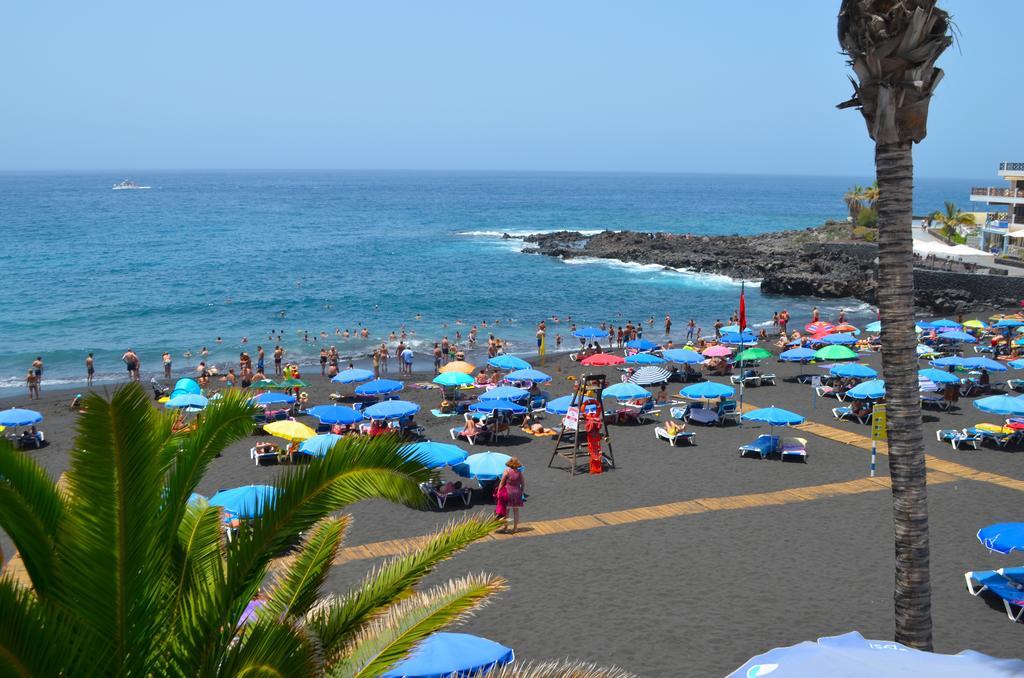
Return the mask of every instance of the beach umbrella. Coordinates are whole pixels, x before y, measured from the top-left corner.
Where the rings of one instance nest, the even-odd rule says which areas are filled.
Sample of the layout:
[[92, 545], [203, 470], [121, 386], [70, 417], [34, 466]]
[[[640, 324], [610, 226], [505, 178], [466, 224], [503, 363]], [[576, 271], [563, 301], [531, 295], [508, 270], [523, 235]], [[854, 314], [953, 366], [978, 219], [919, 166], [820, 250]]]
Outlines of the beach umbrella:
[[1005, 395], [996, 395], [974, 400], [973, 406], [983, 412], [1008, 416], [1020, 416], [1024, 415], [1024, 399]]
[[838, 363], [832, 365], [829, 371], [830, 375], [845, 378], [872, 379], [878, 376], [877, 371], [869, 366], [858, 363]]
[[317, 418], [322, 424], [335, 425], [333, 424], [348, 425], [356, 423], [362, 420], [362, 413], [350, 407], [338, 405], [320, 405], [308, 409], [307, 414]]
[[262, 379], [257, 381], [250, 384], [250, 387], [254, 389], [274, 389], [279, 388], [278, 383], [271, 379]]
[[854, 336], [861, 334], [860, 330], [856, 327], [852, 325], [847, 323], [843, 323], [835, 326], [832, 332], [839, 333], [850, 333], [856, 335]]
[[283, 420], [269, 423], [263, 426], [263, 430], [270, 435], [292, 442], [300, 442], [310, 438], [316, 435], [316, 431], [308, 426], [300, 422], [292, 420]]
[[816, 356], [816, 352], [812, 349], [800, 347], [792, 349], [782, 352], [779, 356], [779, 360], [786, 362], [803, 362], [813, 360]]
[[865, 381], [850, 389], [846, 393], [846, 398], [861, 399], [867, 399], [874, 400], [884, 398], [885, 394], [885, 383], [884, 379], [874, 379]]
[[252, 600], [247, 605], [238, 621], [237, 625], [244, 625], [258, 621], [258, 613], [266, 604], [266, 600]]
[[204, 409], [209, 403], [209, 399], [201, 395], [184, 393], [171, 398], [165, 403], [165, 407], [173, 409], [186, 409], [190, 411], [199, 411]]
[[401, 381], [386, 379], [380, 379], [378, 378], [360, 385], [355, 388], [355, 394], [366, 396], [385, 395], [398, 392], [404, 389], [404, 385]]
[[328, 434], [318, 434], [301, 442], [299, 448], [299, 452], [312, 456], [322, 458], [342, 439], [341, 435], [326, 433]]
[[834, 333], [826, 335], [816, 340], [822, 343], [830, 345], [852, 345], [858, 341], [853, 335], [849, 334]]
[[665, 359], [651, 353], [638, 353], [631, 355], [625, 357], [625, 362], [630, 364], [645, 365], [658, 365], [663, 364], [667, 361]]
[[645, 366], [638, 369], [627, 379], [631, 383], [644, 386], [663, 383], [667, 382], [671, 375], [669, 371], [657, 366]]
[[1011, 361], [1007, 363], [1008, 366], [1015, 369], [1024, 369], [1024, 359], [1019, 359], [1017, 360]]
[[719, 341], [725, 344], [733, 344], [737, 345], [742, 344], [756, 344], [758, 340], [756, 336], [749, 332], [744, 332], [742, 333], [723, 333]]
[[530, 410], [521, 404], [506, 400], [487, 400], [485, 401], [479, 401], [470, 405], [468, 409], [473, 412], [483, 413], [504, 412], [514, 415], [526, 414]]
[[267, 485], [248, 485], [241, 487], [219, 491], [212, 496], [209, 501], [209, 505], [220, 507], [235, 517], [245, 519], [251, 519], [262, 515], [267, 505], [273, 506], [277, 491], [275, 487]]
[[1003, 363], [981, 356], [965, 359], [964, 366], [971, 369], [979, 369], [989, 371], [1007, 371], [1007, 366]]
[[893, 678], [899, 676], [928, 676], [934, 678], [958, 678], [965, 675], [974, 678], [993, 678], [1010, 676], [1024, 672], [1024, 661], [1016, 659], [999, 659], [969, 650], [953, 655], [921, 651], [890, 640], [867, 640], [859, 632], [854, 631], [842, 635], [820, 638], [815, 642], [806, 641], [790, 647], [776, 648], [754, 657], [730, 674], [727, 678], [754, 678], [771, 675], [779, 678], [828, 676], [832, 678], [850, 678], [866, 676], [877, 678]]
[[789, 426], [802, 424], [805, 420], [803, 416], [793, 412], [773, 406], [768, 407], [757, 409], [743, 414], [741, 418], [746, 421], [751, 421], [764, 423], [768, 423], [770, 427], [770, 435], [772, 435], [775, 426]]
[[870, 323], [865, 327], [865, 331], [872, 333], [877, 333], [881, 332], [881, 322], [877, 320]]
[[990, 525], [979, 530], [977, 536], [980, 542], [991, 551], [1007, 555], [1015, 550], [1024, 552], [1024, 523], [1016, 522], [1014, 523], [999, 523]]
[[931, 323], [924, 321], [916, 321], [915, 326], [918, 331], [922, 331], [934, 329]]
[[695, 351], [688, 349], [667, 349], [662, 352], [662, 356], [666, 359], [672, 362], [682, 364], [697, 364], [704, 361], [704, 357]]
[[431, 635], [426, 638], [414, 648], [407, 658], [382, 675], [382, 678], [438, 678], [452, 676], [482, 676], [498, 666], [512, 662], [514, 658], [513, 650], [500, 644], [481, 637], [460, 633], [439, 632]]
[[963, 325], [965, 327], [975, 329], [983, 329], [988, 326], [982, 321], [977, 319], [967, 320]]
[[545, 411], [550, 414], [559, 415], [564, 415], [568, 413], [568, 409], [572, 406], [573, 395], [565, 395], [546, 402]]
[[585, 339], [593, 339], [606, 338], [609, 336], [607, 332], [595, 327], [584, 327], [571, 332], [574, 337]]
[[617, 365], [625, 363], [625, 359], [623, 357], [607, 353], [599, 353], [586, 357], [579, 363], [586, 366], [608, 366]]
[[532, 368], [526, 368], [513, 371], [507, 374], [505, 378], [506, 381], [528, 381], [536, 383], [543, 383], [550, 382], [553, 378], [543, 372]]
[[201, 387], [196, 381], [190, 378], [179, 378], [176, 382], [172, 391], [172, 397], [176, 392], [195, 394], [201, 394]]
[[695, 400], [733, 397], [735, 390], [733, 387], [715, 382], [710, 381], [706, 381], [690, 385], [680, 390], [680, 395], [685, 398]]
[[716, 345], [706, 349], [701, 353], [706, 357], [712, 358], [715, 357], [726, 357], [732, 355], [732, 349], [728, 347], [720, 345]]
[[1013, 328], [1018, 327], [1024, 325], [1024, 321], [1018, 319], [1012, 318], [1001, 318], [993, 325], [998, 328]]
[[950, 329], [954, 329], [958, 330], [963, 328], [961, 324], [947, 319], [939, 319], [930, 323], [932, 327], [939, 330]]
[[528, 369], [532, 366], [526, 361], [513, 355], [506, 354], [497, 356], [488, 360], [488, 365], [505, 370], [511, 370]]
[[432, 380], [434, 384], [437, 384], [443, 387], [455, 387], [471, 385], [475, 383], [474, 377], [461, 372], [448, 372], [446, 373], [441, 373]]
[[658, 344], [647, 339], [640, 338], [638, 339], [632, 340], [625, 343], [626, 348], [642, 351], [649, 351], [657, 348]]
[[364, 409], [363, 412], [365, 418], [373, 420], [400, 419], [413, 415], [420, 410], [420, 406], [413, 402], [398, 400], [390, 400], [374, 404]]
[[438, 468], [463, 462], [469, 454], [453, 444], [430, 441], [424, 441], [403, 446], [399, 451], [405, 456], [418, 461], [428, 468]]
[[626, 382], [620, 382], [608, 387], [603, 390], [603, 397], [610, 397], [619, 400], [624, 400], [645, 399], [653, 396], [650, 392], [634, 383]]
[[722, 327], [720, 331], [721, 334], [734, 333], [738, 333], [742, 331], [739, 325], [734, 324]]
[[340, 372], [330, 380], [335, 383], [348, 384], [361, 382], [373, 379], [374, 374], [371, 370], [355, 368], [350, 368]]
[[12, 408], [6, 410], [0, 411], [0, 426], [7, 428], [13, 428], [34, 425], [43, 421], [43, 415], [36, 411], [25, 409]]
[[296, 400], [295, 396], [277, 393], [262, 393], [249, 399], [249, 402], [257, 406], [264, 407], [275, 405], [288, 405], [293, 404]]
[[498, 386], [483, 393], [477, 399], [481, 401], [504, 400], [518, 401], [530, 397], [530, 391], [512, 386]]
[[506, 468], [505, 464], [511, 459], [510, 455], [490, 451], [470, 455], [462, 462], [452, 468], [458, 475], [483, 481], [494, 480], [500, 478]]
[[939, 333], [938, 338], [943, 341], [948, 341], [970, 343], [976, 343], [977, 339], [973, 336], [962, 331], [954, 330]]
[[439, 373], [458, 372], [462, 372], [468, 374], [470, 374], [476, 370], [476, 366], [465, 361], [457, 360], [446, 364], [439, 369]]
[[763, 348], [757, 347], [746, 349], [735, 356], [736, 362], [742, 362], [763, 360], [771, 357], [771, 352]]
[[936, 367], [963, 367], [967, 365], [968, 359], [958, 356], [949, 356], [941, 358], [932, 361], [931, 364]]
[[832, 324], [822, 321], [813, 322], [805, 326], [805, 331], [811, 334], [826, 333], [832, 332], [835, 328]]
[[947, 384], [954, 383], [959, 384], [961, 380], [957, 376], [946, 371], [934, 368], [928, 368], [919, 370], [919, 380], [924, 379], [939, 384]]
[[849, 360], [853, 360], [858, 358], [858, 354], [846, 346], [838, 345], [831, 345], [820, 349], [815, 352], [815, 358], [819, 360], [830, 360], [834, 361]]
[[309, 386], [308, 382], [297, 378], [290, 378], [277, 383], [277, 389], [284, 389], [305, 388]]
[[934, 355], [937, 353], [936, 349], [923, 344], [918, 344], [915, 349], [918, 356], [921, 357], [932, 355]]

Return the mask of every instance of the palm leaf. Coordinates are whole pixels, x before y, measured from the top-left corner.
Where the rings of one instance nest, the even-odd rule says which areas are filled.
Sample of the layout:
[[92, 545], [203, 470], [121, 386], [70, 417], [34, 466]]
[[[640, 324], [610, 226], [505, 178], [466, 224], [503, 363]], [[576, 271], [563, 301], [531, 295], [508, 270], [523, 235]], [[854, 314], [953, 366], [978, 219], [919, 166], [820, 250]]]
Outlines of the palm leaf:
[[203, 502], [188, 507], [178, 528], [177, 546], [172, 553], [171, 574], [175, 579], [173, 589], [177, 597], [186, 596], [195, 584], [223, 585], [223, 547], [224, 535], [220, 509]]
[[320, 589], [341, 544], [351, 518], [324, 518], [314, 526], [288, 568], [275, 582], [269, 593], [263, 610], [274, 619], [283, 620], [304, 615], [319, 596]]
[[54, 548], [60, 523], [65, 513], [64, 499], [51, 476], [29, 456], [15, 449], [7, 440], [0, 440], [0, 526], [11, 538], [20, 555], [35, 590], [40, 594], [46, 594], [52, 585], [56, 567]]
[[280, 677], [321, 675], [320, 667], [314, 646], [300, 628], [292, 625], [261, 619], [249, 627], [239, 640], [229, 650], [214, 674], [225, 676], [267, 676]]
[[325, 602], [308, 614], [305, 622], [317, 636], [326, 656], [333, 657], [366, 622], [386, 607], [408, 596], [414, 586], [435, 569], [437, 565], [500, 527], [502, 522], [488, 517], [479, 517], [452, 524], [440, 530], [424, 544], [412, 552], [390, 559], [375, 570], [370, 572], [358, 587], [340, 599]]
[[617, 667], [603, 667], [595, 664], [565, 659], [567, 660], [537, 663], [510, 663], [490, 670], [485, 673], [476, 674], [473, 678], [482, 678], [483, 674], [490, 678], [635, 678], [636, 675]]
[[413, 596], [389, 609], [387, 613], [366, 625], [351, 641], [344, 658], [327, 667], [332, 676], [349, 678], [377, 676], [385, 672], [407, 656], [414, 647], [427, 636], [469, 616], [490, 598], [506, 588], [504, 579], [487, 575], [479, 575], [462, 578]]

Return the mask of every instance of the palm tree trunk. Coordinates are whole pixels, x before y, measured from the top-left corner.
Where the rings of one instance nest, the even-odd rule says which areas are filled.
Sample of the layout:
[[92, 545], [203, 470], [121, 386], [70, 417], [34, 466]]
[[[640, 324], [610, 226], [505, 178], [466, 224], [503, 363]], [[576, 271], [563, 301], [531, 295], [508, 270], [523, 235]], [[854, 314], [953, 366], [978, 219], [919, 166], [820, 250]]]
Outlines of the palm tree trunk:
[[877, 145], [875, 159], [879, 190], [878, 213], [879, 235], [878, 303], [882, 328], [882, 361], [886, 390], [889, 460], [892, 488], [895, 536], [895, 640], [915, 648], [931, 651], [932, 642], [926, 473], [918, 383], [914, 307], [912, 216], [913, 166], [911, 142]]

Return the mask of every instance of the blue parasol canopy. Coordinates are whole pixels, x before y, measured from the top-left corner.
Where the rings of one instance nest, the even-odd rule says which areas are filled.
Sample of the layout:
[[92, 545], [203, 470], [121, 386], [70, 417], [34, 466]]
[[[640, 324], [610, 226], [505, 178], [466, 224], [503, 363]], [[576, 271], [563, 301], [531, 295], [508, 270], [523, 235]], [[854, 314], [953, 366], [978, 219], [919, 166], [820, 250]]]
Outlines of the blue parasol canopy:
[[1010, 318], [1004, 318], [997, 321], [994, 326], [998, 328], [1013, 328], [1018, 327], [1024, 325], [1024, 321], [1016, 319]]
[[697, 352], [689, 349], [667, 349], [662, 352], [662, 356], [669, 361], [681, 364], [698, 364], [703, 362], [705, 358]]
[[783, 409], [772, 406], [770, 407], [762, 408], [748, 412], [742, 415], [742, 420], [767, 423], [773, 426], [784, 426], [797, 425], [803, 423], [805, 419], [802, 415]]
[[172, 391], [172, 396], [175, 394], [180, 393], [201, 394], [201, 387], [196, 381], [190, 378], [179, 378], [176, 382]]
[[346, 384], [361, 382], [372, 379], [374, 375], [372, 371], [366, 369], [350, 368], [342, 371], [331, 379], [332, 382]]
[[399, 381], [387, 379], [376, 379], [371, 381], [364, 383], [354, 389], [357, 395], [384, 395], [402, 391], [405, 385]]
[[643, 399], [652, 397], [651, 393], [645, 389], [635, 384], [628, 382], [620, 382], [608, 387], [603, 390], [603, 396], [608, 397], [615, 398], [619, 400], [626, 400]]
[[1024, 523], [1016, 522], [1014, 523], [999, 523], [986, 526], [978, 531], [977, 537], [982, 544], [990, 550], [1006, 555], [1015, 550], [1024, 552]]
[[505, 400], [487, 400], [471, 404], [468, 409], [474, 412], [483, 412], [488, 413], [498, 411], [507, 412], [513, 414], [524, 414], [529, 411], [527, 407], [511, 401]]
[[962, 325], [954, 321], [946, 319], [940, 319], [929, 323], [932, 327], [940, 330], [947, 329], [953, 329], [958, 330], [962, 329]]
[[220, 507], [237, 518], [249, 519], [261, 516], [267, 505], [273, 506], [277, 491], [275, 487], [267, 485], [248, 485], [241, 487], [219, 491], [208, 500], [210, 505]]
[[865, 381], [850, 389], [846, 393], [846, 397], [856, 399], [870, 399], [872, 400], [884, 398], [885, 394], [885, 383], [884, 379], [872, 379], [874, 380]]
[[1005, 364], [989, 358], [979, 356], [965, 359], [963, 365], [971, 369], [977, 369], [989, 371], [1007, 371], [1007, 367]]
[[527, 390], [511, 386], [498, 386], [479, 395], [478, 400], [482, 401], [507, 400], [515, 402], [529, 397], [531, 393]]
[[36, 411], [25, 409], [11, 408], [11, 409], [0, 411], [0, 426], [7, 428], [11, 428], [23, 426], [30, 426], [43, 421], [43, 415]]
[[881, 330], [881, 322], [876, 320], [872, 322], [865, 326], [865, 331], [872, 333], [879, 333]]
[[357, 423], [363, 419], [362, 413], [351, 408], [339, 405], [320, 405], [308, 409], [307, 414], [317, 418], [321, 423], [331, 425], [336, 424], [347, 425]]
[[582, 327], [572, 332], [573, 336], [579, 338], [590, 339], [607, 338], [609, 334], [605, 331], [595, 327]]
[[505, 378], [506, 381], [530, 381], [536, 383], [545, 383], [551, 381], [552, 377], [541, 371], [531, 368], [525, 368], [512, 371], [507, 374]]
[[974, 407], [984, 412], [989, 413], [1008, 416], [1024, 416], [1024, 399], [1005, 395], [995, 395], [979, 399], [973, 402]]
[[958, 356], [946, 356], [948, 357], [939, 358], [932, 361], [931, 364], [936, 367], [962, 367], [967, 365], [968, 359]]
[[977, 343], [977, 338], [962, 331], [953, 330], [951, 331], [943, 332], [938, 334], [939, 340], [947, 341], [969, 343]]
[[822, 343], [832, 345], [851, 345], [856, 343], [857, 341], [856, 337], [848, 333], [837, 333], [833, 334], [829, 334], [818, 341]]
[[795, 348], [783, 352], [779, 355], [779, 359], [786, 362], [800, 362], [814, 360], [816, 351], [808, 348]]
[[454, 387], [470, 385], [475, 383], [474, 378], [467, 374], [462, 372], [452, 371], [437, 375], [432, 381], [436, 384], [446, 387]]
[[482, 676], [494, 668], [514, 660], [513, 650], [493, 641], [468, 634], [441, 632], [427, 637], [410, 653], [409, 657], [396, 665], [389, 671], [383, 674], [382, 678], [447, 678], [451, 676]]
[[737, 333], [739, 332], [731, 332], [721, 334], [720, 342], [725, 344], [736, 345], [742, 344], [751, 345], [757, 344], [758, 341], [756, 335], [749, 332]]
[[425, 441], [403, 446], [400, 451], [404, 456], [418, 460], [428, 468], [438, 468], [464, 462], [468, 455], [465, 451], [453, 444], [430, 441]]
[[470, 455], [462, 462], [454, 466], [452, 470], [461, 476], [484, 481], [499, 479], [504, 472], [507, 462], [511, 459], [510, 455], [489, 451]]
[[706, 381], [690, 385], [680, 390], [680, 395], [689, 399], [709, 399], [734, 396], [735, 390], [733, 387], [715, 382], [710, 381]]
[[959, 384], [961, 380], [959, 377], [946, 371], [933, 368], [927, 368], [918, 371], [919, 378], [923, 378], [938, 384], [950, 384], [954, 383]]
[[299, 446], [299, 451], [308, 455], [321, 458], [326, 456], [329, 450], [333, 448], [338, 441], [342, 440], [342, 436], [328, 433], [316, 435], [301, 442]]
[[365, 418], [374, 420], [395, 419], [399, 419], [413, 415], [420, 410], [420, 406], [413, 402], [398, 400], [390, 400], [371, 405], [363, 410]]
[[295, 396], [278, 393], [266, 392], [250, 398], [250, 403], [263, 407], [275, 405], [293, 404], [296, 400]]
[[547, 401], [545, 407], [545, 411], [548, 413], [558, 415], [563, 415], [567, 414], [568, 410], [572, 403], [573, 395], [566, 395]]
[[625, 347], [628, 348], [640, 351], [649, 351], [657, 348], [658, 344], [647, 339], [641, 338], [626, 342]]
[[203, 410], [209, 403], [209, 399], [201, 395], [188, 393], [183, 393], [172, 397], [165, 403], [165, 407], [173, 409], [184, 409]]
[[829, 373], [833, 376], [848, 378], [871, 379], [877, 377], [878, 372], [866, 364], [852, 363], [839, 363], [835, 364], [830, 368]]
[[510, 370], [528, 369], [532, 366], [526, 361], [513, 355], [505, 355], [497, 356], [488, 360], [488, 365], [495, 367], [499, 369]]
[[794, 646], [774, 649], [754, 657], [730, 674], [727, 678], [757, 678], [770, 675], [774, 678], [815, 678], [823, 676], [834, 678], [914, 676], [927, 676], [931, 678], [959, 678], [966, 675], [975, 678], [994, 678], [1016, 675], [1024, 671], [1024, 661], [1016, 659], [999, 659], [970, 650], [951, 655], [920, 651], [889, 640], [868, 640], [855, 631], [841, 635], [821, 638], [814, 642], [806, 641]]
[[640, 365], [659, 365], [665, 363], [665, 359], [651, 353], [637, 353], [632, 355], [626, 356], [625, 363]]

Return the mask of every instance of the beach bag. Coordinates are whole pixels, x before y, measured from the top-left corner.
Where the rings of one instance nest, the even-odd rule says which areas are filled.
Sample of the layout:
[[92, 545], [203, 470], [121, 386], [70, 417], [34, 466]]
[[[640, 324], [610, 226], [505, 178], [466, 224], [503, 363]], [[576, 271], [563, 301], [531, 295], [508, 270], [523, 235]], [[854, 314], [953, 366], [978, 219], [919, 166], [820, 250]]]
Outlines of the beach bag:
[[496, 490], [494, 496], [496, 500], [495, 515], [502, 518], [506, 517], [508, 512], [506, 503], [508, 497], [507, 488], [503, 486]]

